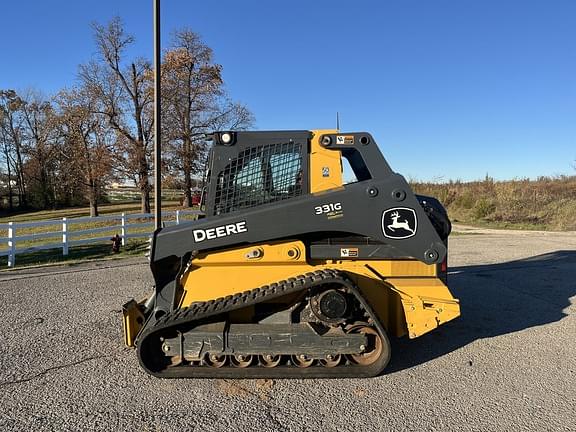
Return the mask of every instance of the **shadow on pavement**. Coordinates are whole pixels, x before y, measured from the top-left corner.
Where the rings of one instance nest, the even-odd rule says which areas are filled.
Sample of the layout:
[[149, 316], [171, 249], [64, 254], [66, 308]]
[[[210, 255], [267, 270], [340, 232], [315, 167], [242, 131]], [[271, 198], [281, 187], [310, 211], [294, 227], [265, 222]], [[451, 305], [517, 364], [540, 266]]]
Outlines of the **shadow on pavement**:
[[456, 350], [476, 340], [502, 335], [558, 321], [568, 315], [564, 311], [570, 304], [570, 298], [576, 295], [576, 251], [558, 251], [521, 260], [497, 264], [466, 266], [451, 268], [448, 283], [452, 293], [461, 302], [461, 317], [438, 328], [432, 332], [419, 338], [411, 340], [404, 338], [392, 342], [393, 356], [387, 371], [391, 373], [418, 365]]

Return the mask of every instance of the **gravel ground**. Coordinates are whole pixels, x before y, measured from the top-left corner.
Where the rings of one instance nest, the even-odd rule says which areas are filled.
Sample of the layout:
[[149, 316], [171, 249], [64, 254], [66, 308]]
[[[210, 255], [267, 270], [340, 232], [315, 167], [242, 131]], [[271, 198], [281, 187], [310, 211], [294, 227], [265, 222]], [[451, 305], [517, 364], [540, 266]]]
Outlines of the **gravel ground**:
[[286, 431], [486, 430], [576, 430], [576, 305], [576, 233], [544, 233], [483, 230], [474, 231], [461, 227], [467, 233], [453, 236], [450, 243], [451, 288], [462, 304], [462, 317], [416, 340], [400, 340], [393, 342], [393, 358], [386, 375], [373, 379], [319, 380], [158, 380], [141, 371], [134, 352], [121, 346], [120, 307], [128, 298], [146, 295], [152, 284], [146, 262], [141, 259], [0, 273], [0, 431], [52, 430], [273, 431]]

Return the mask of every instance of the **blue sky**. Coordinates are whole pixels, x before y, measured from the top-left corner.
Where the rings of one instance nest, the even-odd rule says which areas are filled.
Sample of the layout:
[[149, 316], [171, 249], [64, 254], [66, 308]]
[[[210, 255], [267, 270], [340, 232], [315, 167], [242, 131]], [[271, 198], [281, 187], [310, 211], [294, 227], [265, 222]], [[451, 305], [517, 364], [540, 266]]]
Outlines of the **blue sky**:
[[[340, 111], [342, 129], [348, 131], [367, 130], [374, 135], [393, 169], [411, 178], [424, 180], [479, 179], [488, 174], [499, 179], [575, 173], [576, 138], [576, 0], [489, 0], [321, 1], [206, 1], [162, 0], [164, 44], [172, 30], [186, 26], [199, 33], [214, 50], [217, 62], [223, 65], [225, 82], [232, 97], [247, 104], [256, 116], [258, 129], [307, 129], [335, 127], [335, 111]], [[72, 1], [19, 0], [3, 2], [1, 26], [4, 37], [0, 63], [0, 88], [38, 88], [49, 94], [74, 82], [78, 64], [89, 60], [95, 51], [90, 22], [105, 22], [115, 15], [123, 17], [127, 28], [138, 40], [131, 55], [152, 55], [152, 0], [94, 0]]]

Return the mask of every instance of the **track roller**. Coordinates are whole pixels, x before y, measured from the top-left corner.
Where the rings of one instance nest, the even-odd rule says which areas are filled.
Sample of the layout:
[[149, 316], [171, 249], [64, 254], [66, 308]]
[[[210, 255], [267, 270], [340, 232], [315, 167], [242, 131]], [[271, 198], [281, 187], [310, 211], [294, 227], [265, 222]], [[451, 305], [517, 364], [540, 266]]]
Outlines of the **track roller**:
[[259, 356], [259, 361], [262, 366], [267, 368], [271, 368], [275, 367], [279, 365], [281, 360], [281, 356], [280, 355], [276, 355], [266, 354], [267, 355], [263, 355]]
[[300, 368], [306, 368], [312, 366], [314, 362], [314, 358], [311, 357], [305, 354], [297, 354], [299, 355], [294, 355], [290, 356], [290, 359], [293, 365]]

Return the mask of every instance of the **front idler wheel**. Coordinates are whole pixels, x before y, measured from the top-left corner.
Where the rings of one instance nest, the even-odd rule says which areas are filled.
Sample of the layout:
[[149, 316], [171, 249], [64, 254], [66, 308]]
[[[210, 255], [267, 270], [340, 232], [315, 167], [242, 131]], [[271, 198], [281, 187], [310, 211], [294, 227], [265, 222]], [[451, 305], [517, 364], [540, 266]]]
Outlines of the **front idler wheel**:
[[349, 354], [348, 357], [353, 363], [364, 366], [370, 365], [377, 361], [382, 355], [384, 345], [381, 337], [377, 331], [373, 328], [368, 326], [353, 326], [347, 333], [357, 333], [366, 335], [367, 339], [367, 344], [361, 347], [361, 353], [355, 354]]

